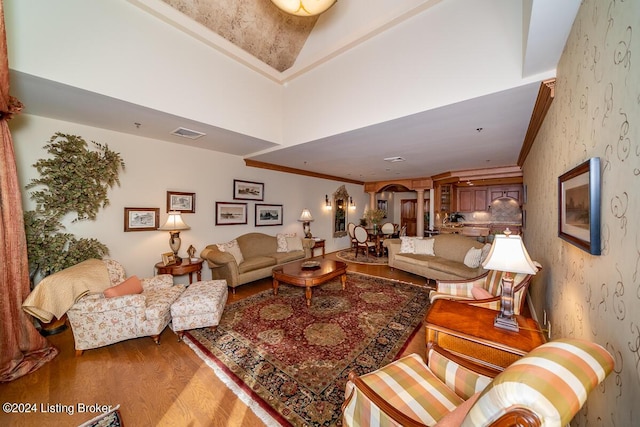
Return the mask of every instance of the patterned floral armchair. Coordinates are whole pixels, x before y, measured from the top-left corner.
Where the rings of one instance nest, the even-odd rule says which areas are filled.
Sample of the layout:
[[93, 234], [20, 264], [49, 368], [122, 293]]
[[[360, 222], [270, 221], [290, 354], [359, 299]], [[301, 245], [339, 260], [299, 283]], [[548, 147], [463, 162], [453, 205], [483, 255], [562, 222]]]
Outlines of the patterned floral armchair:
[[[170, 306], [182, 293], [185, 289], [185, 285], [174, 285], [172, 275], [162, 274], [152, 278], [142, 279], [143, 293], [106, 298], [101, 294], [86, 295], [79, 300], [66, 312], [72, 328], [75, 342], [76, 355], [80, 356], [84, 350], [100, 347], [125, 340], [145, 336], [151, 336], [159, 345], [159, 336], [171, 319]], [[114, 260], [106, 259], [102, 261], [106, 264], [112, 286], [120, 285], [125, 279], [125, 271], [121, 264]]]
[[[496, 310], [500, 310], [502, 285], [502, 279], [505, 273], [500, 271], [490, 270], [485, 273], [477, 277], [465, 280], [436, 280], [436, 289], [430, 292], [430, 302], [432, 303], [438, 299], [448, 299]], [[513, 277], [514, 281], [513, 290], [514, 294], [513, 303], [513, 310], [516, 315], [520, 314], [525, 302], [527, 291], [533, 276], [528, 274], [515, 274]], [[540, 269], [540, 265], [536, 262], [536, 266]]]
[[589, 393], [612, 372], [614, 365], [613, 357], [601, 346], [587, 341], [575, 339], [564, 339], [543, 344], [493, 378], [494, 372], [460, 359], [432, 344], [428, 349], [428, 365], [416, 354], [404, 357], [376, 371], [360, 376], [352, 372], [346, 386], [346, 399], [343, 405], [344, 426], [458, 426], [469, 427], [492, 426], [513, 426], [530, 427], [567, 425], [584, 404]]

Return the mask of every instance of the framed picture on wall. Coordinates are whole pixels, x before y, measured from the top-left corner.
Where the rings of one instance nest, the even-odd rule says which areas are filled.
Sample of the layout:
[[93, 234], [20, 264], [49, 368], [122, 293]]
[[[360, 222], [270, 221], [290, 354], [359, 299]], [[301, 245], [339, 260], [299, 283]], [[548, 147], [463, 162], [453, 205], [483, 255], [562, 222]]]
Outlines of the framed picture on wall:
[[195, 213], [195, 193], [179, 192], [167, 191], [167, 212], [174, 211], [178, 211], [182, 213]]
[[385, 214], [383, 218], [387, 218], [388, 210], [388, 201], [386, 200], [377, 200], [377, 208], [385, 211]]
[[263, 204], [255, 204], [255, 226], [266, 226], [283, 225], [283, 205]]
[[558, 180], [559, 190], [559, 211], [558, 236], [593, 255], [601, 255], [600, 223], [601, 219], [600, 207], [601, 203], [601, 195], [600, 160], [597, 156], [581, 164], [560, 176]]
[[215, 209], [215, 225], [226, 225], [247, 224], [247, 203], [216, 202]]
[[237, 200], [249, 200], [264, 201], [264, 183], [255, 182], [239, 180], [234, 179], [233, 192], [233, 198]]
[[159, 226], [159, 212], [160, 208], [140, 208], [124, 207], [124, 232], [141, 231], [146, 231], [157, 230]]

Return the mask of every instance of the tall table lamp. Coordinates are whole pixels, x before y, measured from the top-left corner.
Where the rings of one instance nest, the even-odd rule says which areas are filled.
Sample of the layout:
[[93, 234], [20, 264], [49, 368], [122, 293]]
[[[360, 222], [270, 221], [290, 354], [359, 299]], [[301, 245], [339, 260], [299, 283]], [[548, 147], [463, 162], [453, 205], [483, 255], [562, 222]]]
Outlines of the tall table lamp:
[[529, 256], [520, 236], [516, 235], [512, 236], [510, 230], [506, 229], [504, 234], [496, 235], [487, 258], [482, 264], [485, 269], [500, 271], [505, 272], [502, 281], [502, 289], [500, 313], [495, 317], [494, 326], [500, 328], [518, 332], [519, 328], [513, 312], [513, 273], [536, 274], [538, 269]]
[[314, 220], [309, 210], [305, 208], [301, 213], [301, 215], [298, 221], [302, 222], [303, 228], [304, 233], [306, 238], [311, 238], [312, 236], [311, 232], [310, 231], [310, 222]]
[[174, 254], [176, 261], [180, 260], [178, 253], [181, 243], [180, 235], [180, 231], [190, 229], [190, 227], [185, 223], [181, 217], [181, 212], [177, 211], [171, 211], [168, 213], [168, 217], [166, 221], [158, 230], [165, 231], [169, 231], [170, 235], [169, 245]]

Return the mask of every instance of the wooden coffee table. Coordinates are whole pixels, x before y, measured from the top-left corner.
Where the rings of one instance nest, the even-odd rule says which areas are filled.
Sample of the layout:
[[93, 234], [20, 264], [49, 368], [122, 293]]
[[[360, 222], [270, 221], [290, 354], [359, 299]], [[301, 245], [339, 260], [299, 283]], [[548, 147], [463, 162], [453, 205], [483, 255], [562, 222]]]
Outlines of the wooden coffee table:
[[323, 259], [317, 261], [320, 265], [316, 268], [303, 268], [303, 263], [310, 261], [308, 260], [302, 260], [282, 265], [274, 268], [272, 273], [273, 277], [273, 294], [277, 295], [279, 284], [281, 282], [300, 287], [305, 287], [306, 304], [310, 307], [312, 294], [312, 288], [323, 284], [336, 277], [340, 276], [343, 291], [346, 287], [346, 276], [347, 264], [340, 261]]

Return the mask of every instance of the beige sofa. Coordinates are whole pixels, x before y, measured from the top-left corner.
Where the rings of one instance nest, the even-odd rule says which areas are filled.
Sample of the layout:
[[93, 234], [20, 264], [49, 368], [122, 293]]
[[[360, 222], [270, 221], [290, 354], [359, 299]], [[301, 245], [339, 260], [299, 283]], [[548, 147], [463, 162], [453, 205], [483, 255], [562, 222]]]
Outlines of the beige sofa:
[[301, 249], [283, 252], [278, 252], [278, 244], [276, 236], [272, 236], [261, 233], [247, 233], [236, 238], [238, 248], [241, 253], [241, 262], [237, 262], [236, 256], [233, 255], [235, 249], [220, 250], [219, 244], [208, 245], [201, 253], [201, 257], [206, 261], [211, 270], [213, 280], [225, 279], [234, 293], [236, 287], [256, 280], [271, 276], [273, 268], [278, 265], [297, 260], [311, 257], [311, 249], [314, 244], [313, 239], [299, 238], [302, 244]]
[[410, 253], [401, 253], [401, 239], [386, 239], [383, 244], [388, 249], [389, 267], [413, 273], [433, 280], [451, 280], [465, 278], [474, 278], [486, 272], [480, 264], [477, 268], [468, 267], [464, 262], [465, 258], [470, 248], [483, 248], [484, 244], [472, 238], [455, 234], [441, 234], [433, 237], [434, 241], [433, 249], [434, 255], [430, 255]]

